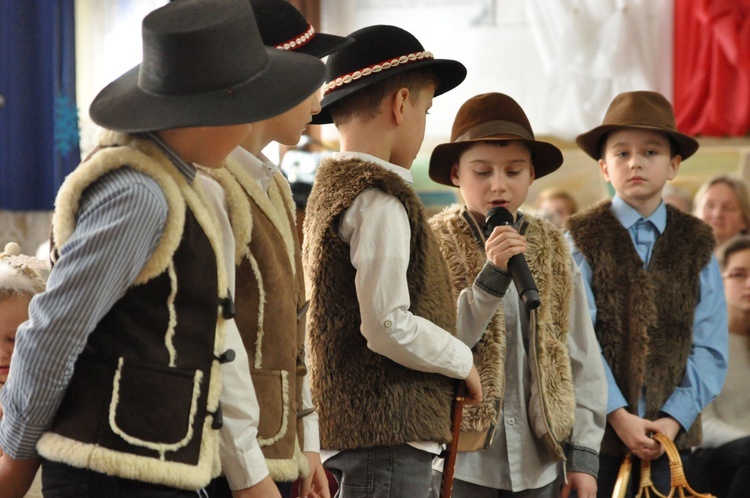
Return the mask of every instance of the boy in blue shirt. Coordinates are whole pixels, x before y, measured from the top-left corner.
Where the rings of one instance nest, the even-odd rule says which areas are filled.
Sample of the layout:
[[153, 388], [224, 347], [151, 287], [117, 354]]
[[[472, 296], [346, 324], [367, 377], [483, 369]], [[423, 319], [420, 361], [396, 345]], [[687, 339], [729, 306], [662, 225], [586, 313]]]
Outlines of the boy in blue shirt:
[[[669, 490], [669, 467], [663, 448], [649, 436], [657, 431], [670, 437], [684, 455], [701, 440], [700, 411], [721, 391], [727, 367], [727, 329], [726, 308], [719, 268], [712, 253], [714, 244], [710, 229], [697, 219], [665, 204], [661, 198], [665, 183], [676, 176], [681, 162], [699, 149], [697, 141], [677, 131], [671, 104], [659, 93], [642, 91], [619, 94], [612, 102], [601, 125], [577, 137], [577, 145], [598, 162], [604, 176], [615, 188], [615, 197], [569, 219], [568, 229], [574, 257], [583, 272], [592, 319], [602, 350], [608, 382], [607, 426], [601, 448], [598, 497], [610, 497], [623, 455], [629, 451], [638, 459], [652, 460], [652, 478], [661, 493]], [[630, 484], [638, 483], [635, 475]]]

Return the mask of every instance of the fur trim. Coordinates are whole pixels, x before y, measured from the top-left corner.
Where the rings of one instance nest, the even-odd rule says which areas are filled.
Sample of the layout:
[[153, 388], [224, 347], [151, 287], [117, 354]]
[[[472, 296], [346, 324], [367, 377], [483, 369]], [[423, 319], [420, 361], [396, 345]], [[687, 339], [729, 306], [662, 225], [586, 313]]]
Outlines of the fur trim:
[[163, 461], [156, 459], [113, 451], [94, 444], [83, 443], [49, 432], [45, 433], [36, 445], [40, 455], [49, 460], [66, 463], [75, 467], [88, 469], [108, 475], [190, 490], [195, 490], [207, 486], [211, 479], [219, 475], [220, 467], [215, 463], [219, 461], [217, 431], [211, 429], [211, 418], [207, 416], [203, 429], [204, 436], [201, 445], [200, 460], [197, 466]]
[[[273, 436], [269, 438], [264, 438], [258, 437], [258, 442], [260, 447], [269, 446], [280, 440], [286, 435], [289, 425], [289, 408], [290, 404], [289, 387], [289, 373], [283, 370], [279, 372], [281, 376], [282, 400], [282, 416], [281, 425], [278, 432]], [[295, 446], [297, 443], [295, 439]]]
[[126, 165], [150, 176], [160, 185], [169, 208], [169, 213], [161, 236], [152, 256], [136, 278], [134, 285], [142, 284], [164, 272], [181, 240], [185, 217], [185, 206], [179, 189], [189, 188], [185, 179], [169, 160], [153, 142], [122, 133], [106, 130], [98, 135], [100, 149], [92, 157], [85, 161], [68, 176], [58, 192], [55, 202], [55, 209], [52, 222], [53, 238], [57, 247], [62, 248], [75, 230], [77, 213], [82, 193], [94, 181], [108, 172]]
[[309, 464], [306, 455], [300, 449], [298, 441], [295, 439], [294, 456], [290, 459], [266, 459], [266, 463], [268, 467], [269, 473], [274, 482], [290, 482], [298, 479], [307, 477], [310, 471]]

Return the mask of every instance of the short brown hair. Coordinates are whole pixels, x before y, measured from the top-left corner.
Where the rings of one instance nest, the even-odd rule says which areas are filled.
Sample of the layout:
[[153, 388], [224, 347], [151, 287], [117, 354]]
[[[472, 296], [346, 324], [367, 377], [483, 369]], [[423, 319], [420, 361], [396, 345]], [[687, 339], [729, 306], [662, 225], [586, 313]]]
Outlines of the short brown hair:
[[439, 80], [437, 74], [429, 69], [417, 69], [395, 75], [363, 89], [331, 105], [330, 112], [333, 121], [337, 126], [348, 123], [353, 118], [371, 118], [375, 116], [384, 98], [401, 88], [407, 88], [410, 93], [410, 101], [415, 102], [420, 91], [430, 85], [437, 87]]
[[729, 259], [733, 254], [750, 249], [750, 236], [746, 235], [737, 235], [718, 248], [717, 255], [717, 260], [722, 271], [726, 270]]

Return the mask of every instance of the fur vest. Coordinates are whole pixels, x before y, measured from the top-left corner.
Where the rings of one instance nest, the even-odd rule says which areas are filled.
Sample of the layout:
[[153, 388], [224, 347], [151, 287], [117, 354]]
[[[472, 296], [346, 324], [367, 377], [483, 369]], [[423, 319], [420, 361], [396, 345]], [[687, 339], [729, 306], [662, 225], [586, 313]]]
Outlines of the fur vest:
[[273, 178], [266, 193], [241, 165], [230, 159], [223, 170], [207, 170], [209, 174], [221, 184], [225, 191], [229, 216], [236, 242], [236, 314], [235, 319], [249, 358], [253, 383], [260, 406], [258, 441], [264, 454], [272, 479], [277, 482], [288, 482], [307, 475], [310, 470], [303, 451], [303, 422], [297, 415], [301, 409], [303, 379], [306, 373], [304, 346], [305, 320], [305, 291], [299, 242], [297, 238], [295, 208], [288, 183], [279, 172]]
[[[628, 231], [611, 212], [611, 201], [605, 201], [570, 219], [569, 228], [573, 241], [593, 270], [591, 285], [597, 308], [596, 333], [604, 356], [612, 371], [618, 386], [628, 403], [627, 411], [637, 414], [639, 397], [645, 393], [646, 407], [645, 418], [652, 420], [660, 417], [660, 409], [682, 380], [692, 345], [693, 319], [700, 292], [700, 271], [709, 263], [714, 245], [711, 229], [699, 220], [667, 205], [667, 226], [655, 244], [647, 270], [636, 251]], [[699, 417], [686, 433], [682, 431], [674, 441], [679, 450], [701, 444], [701, 425]], [[627, 449], [608, 424], [602, 444], [602, 454], [620, 455]]]
[[349, 247], [338, 235], [339, 219], [363, 190], [372, 187], [378, 188], [398, 198], [406, 209], [411, 230], [410, 257], [407, 278], [412, 312], [455, 334], [456, 312], [448, 271], [426, 220], [423, 206], [414, 191], [397, 175], [375, 164], [358, 159], [322, 161], [308, 203], [304, 230], [305, 246], [303, 253], [309, 293], [311, 298], [308, 334], [313, 399], [319, 411], [321, 444], [323, 448], [340, 450], [423, 441], [446, 443], [451, 440], [450, 420], [453, 380], [440, 375], [410, 370], [370, 350], [360, 330], [361, 319], [355, 284], [355, 269], [350, 262]]
[[53, 221], [53, 257], [69, 239], [75, 228], [80, 198], [85, 189], [104, 174], [126, 165], [152, 177], [161, 187], [169, 209], [163, 232], [151, 257], [128, 290], [107, 313], [89, 336], [84, 352], [77, 359], [70, 384], [50, 430], [38, 441], [37, 450], [47, 459], [119, 477], [192, 490], [206, 486], [220, 471], [217, 430], [221, 426], [219, 399], [221, 390], [220, 363], [224, 336], [222, 306], [227, 296], [227, 279], [216, 222], [201, 196], [152, 141], [109, 131], [100, 137], [100, 148], [68, 177], [58, 193]]
[[[537, 311], [537, 333], [530, 332], [529, 337], [536, 340], [530, 344], [529, 358], [534, 392], [529, 406], [531, 426], [538, 437], [543, 440], [557, 457], [562, 457], [561, 443], [568, 438], [575, 420], [575, 396], [567, 344], [570, 305], [572, 289], [571, 260], [567, 244], [557, 228], [538, 218], [524, 215], [524, 220], [530, 224], [527, 234], [528, 247], [525, 257], [540, 293], [541, 304]], [[462, 421], [462, 431], [493, 431], [502, 405], [505, 383], [506, 331], [502, 305], [498, 307], [482, 338], [473, 348], [474, 358], [482, 383], [483, 401], [479, 406], [465, 406]], [[430, 223], [436, 234], [442, 252], [450, 268], [455, 291], [459, 292], [472, 285], [485, 264], [484, 239], [478, 240], [476, 234], [482, 233], [481, 228], [464, 206], [452, 206], [431, 218]]]

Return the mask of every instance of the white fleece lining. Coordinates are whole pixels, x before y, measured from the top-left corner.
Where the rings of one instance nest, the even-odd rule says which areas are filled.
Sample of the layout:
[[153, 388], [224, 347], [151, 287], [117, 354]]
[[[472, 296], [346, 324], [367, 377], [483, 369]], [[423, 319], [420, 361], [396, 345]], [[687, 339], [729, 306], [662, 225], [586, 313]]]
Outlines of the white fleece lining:
[[176, 359], [177, 353], [174, 347], [173, 340], [175, 333], [175, 329], [177, 321], [176, 312], [174, 306], [174, 302], [177, 292], [178, 282], [173, 262], [171, 262], [168, 268], [168, 273], [171, 284], [171, 290], [167, 302], [167, 306], [169, 314], [169, 322], [165, 337], [165, 346], [169, 354], [170, 359], [169, 364], [170, 367], [176, 367]]
[[193, 428], [197, 411], [197, 401], [201, 392], [200, 385], [204, 374], [200, 370], [196, 370], [193, 381], [193, 390], [191, 402], [191, 406], [186, 433], [182, 440], [175, 443], [158, 443], [144, 440], [128, 434], [117, 425], [116, 419], [117, 409], [119, 402], [119, 390], [120, 386], [121, 372], [124, 362], [124, 358], [120, 357], [118, 361], [118, 368], [114, 376], [112, 396], [109, 413], [109, 423], [112, 431], [133, 446], [144, 447], [158, 452], [160, 456], [160, 460], [164, 461], [166, 451], [176, 451], [184, 447], [192, 440], [193, 434]]
[[264, 313], [266, 301], [266, 297], [263, 282], [263, 278], [257, 261], [249, 252], [248, 258], [254, 275], [258, 284], [259, 301], [258, 302], [258, 317], [256, 341], [256, 348], [254, 362], [254, 369], [262, 369], [263, 360], [262, 355], [262, 350], [264, 335]]
[[308, 476], [310, 472], [309, 463], [305, 454], [300, 450], [298, 437], [294, 440], [294, 453], [292, 459], [266, 459], [266, 463], [270, 474], [274, 482], [288, 482], [293, 481], [299, 478], [304, 478]]
[[276, 181], [269, 184], [268, 195], [264, 193], [260, 186], [240, 165], [233, 161], [227, 161], [226, 166], [227, 170], [232, 173], [248, 195], [253, 199], [276, 228], [281, 237], [284, 242], [290, 262], [294, 272], [296, 272], [294, 256], [295, 246], [291, 226], [287, 218], [283, 200]]
[[286, 434], [288, 429], [289, 409], [289, 389], [288, 372], [282, 370], [280, 371], [282, 392], [282, 421], [281, 426], [277, 434], [269, 438], [264, 438], [258, 437], [259, 447], [268, 446], [282, 439]]

